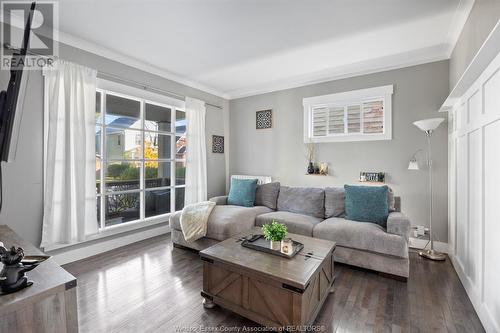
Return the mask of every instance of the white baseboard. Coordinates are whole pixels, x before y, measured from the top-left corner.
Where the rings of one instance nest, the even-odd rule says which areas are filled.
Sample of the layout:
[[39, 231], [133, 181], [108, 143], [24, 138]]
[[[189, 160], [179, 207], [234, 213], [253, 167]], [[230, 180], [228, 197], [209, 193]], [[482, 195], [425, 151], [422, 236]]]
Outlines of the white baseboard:
[[140, 241], [171, 232], [168, 223], [166, 224], [162, 224], [146, 229], [140, 229], [125, 234], [121, 234], [111, 237], [104, 238], [89, 242], [73, 246], [66, 247], [60, 250], [48, 251], [47, 254], [52, 255], [55, 261], [60, 265], [62, 265], [83, 259], [102, 253], [121, 247]]
[[[428, 242], [428, 240], [414, 238], [410, 236], [409, 241], [409, 247], [417, 249], [423, 249], [426, 245]], [[444, 253], [449, 253], [449, 248], [448, 243], [442, 242], [434, 241], [434, 249], [437, 251]]]
[[500, 323], [498, 323], [484, 304], [481, 300], [481, 291], [474, 287], [474, 285], [464, 272], [459, 260], [452, 254], [450, 252], [449, 256], [451, 260], [453, 266], [458, 275], [461, 282], [464, 287], [469, 298], [486, 332], [500, 332]]

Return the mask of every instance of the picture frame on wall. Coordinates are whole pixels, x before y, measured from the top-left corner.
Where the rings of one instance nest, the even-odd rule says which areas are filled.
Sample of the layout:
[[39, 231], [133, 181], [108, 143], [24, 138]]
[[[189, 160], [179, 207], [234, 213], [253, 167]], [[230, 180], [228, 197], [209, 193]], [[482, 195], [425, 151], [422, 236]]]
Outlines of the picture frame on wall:
[[224, 136], [214, 135], [212, 135], [212, 153], [224, 153]]
[[268, 129], [272, 128], [273, 121], [272, 116], [272, 109], [258, 111], [256, 111], [256, 129]]

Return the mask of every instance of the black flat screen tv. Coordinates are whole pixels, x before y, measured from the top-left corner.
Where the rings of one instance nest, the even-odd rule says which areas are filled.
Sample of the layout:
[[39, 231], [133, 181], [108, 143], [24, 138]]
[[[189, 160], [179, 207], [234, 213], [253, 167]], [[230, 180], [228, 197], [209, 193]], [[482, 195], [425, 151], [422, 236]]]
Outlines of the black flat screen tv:
[[15, 159], [16, 154], [20, 123], [22, 116], [24, 98], [27, 82], [28, 74], [23, 65], [29, 48], [29, 41], [31, 28], [31, 24], [36, 4], [34, 1], [31, 5], [24, 31], [22, 45], [19, 51], [13, 54], [13, 58], [11, 64], [16, 64], [15, 68], [11, 66], [10, 77], [7, 90], [0, 91], [0, 161], [11, 162]]

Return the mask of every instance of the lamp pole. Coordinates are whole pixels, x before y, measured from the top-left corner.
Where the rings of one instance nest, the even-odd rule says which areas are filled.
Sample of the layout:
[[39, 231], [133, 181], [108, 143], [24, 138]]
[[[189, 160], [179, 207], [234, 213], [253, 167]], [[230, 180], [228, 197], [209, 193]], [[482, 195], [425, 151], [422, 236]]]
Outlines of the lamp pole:
[[428, 186], [429, 194], [429, 226], [430, 224], [429, 234], [431, 247], [431, 251], [435, 250], [434, 249], [433, 242], [432, 223], [433, 216], [433, 201], [432, 172], [432, 161], [431, 144], [431, 140], [432, 130], [428, 130], [430, 131], [426, 131], [427, 147], [427, 159], [429, 174], [429, 188]]
[[429, 194], [429, 228], [430, 246], [430, 250], [423, 250], [419, 252], [420, 256], [433, 260], [445, 260], [445, 255], [434, 250], [433, 235], [432, 229], [433, 211], [433, 198], [432, 163], [431, 137], [433, 132], [434, 131], [430, 129], [425, 131], [427, 142], [427, 162], [429, 173], [429, 188], [428, 186]]

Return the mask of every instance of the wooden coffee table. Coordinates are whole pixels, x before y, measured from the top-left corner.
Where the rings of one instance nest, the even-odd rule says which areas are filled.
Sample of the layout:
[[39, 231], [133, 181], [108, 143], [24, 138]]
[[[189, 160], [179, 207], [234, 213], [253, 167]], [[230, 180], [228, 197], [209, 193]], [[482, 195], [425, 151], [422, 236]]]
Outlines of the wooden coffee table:
[[262, 234], [261, 228], [256, 228], [238, 235], [210, 247], [200, 252], [201, 258], [204, 262], [203, 271], [203, 289], [201, 293], [204, 298], [204, 307], [211, 308], [216, 304], [241, 315], [262, 325], [270, 327], [294, 327], [311, 325], [314, 321], [324, 302], [329, 292], [333, 292], [334, 274], [334, 264], [333, 253], [335, 249], [335, 242], [294, 234], [288, 234], [292, 239], [304, 244], [304, 249], [293, 258], [289, 259], [251, 249], [241, 246], [241, 238], [250, 234]]

